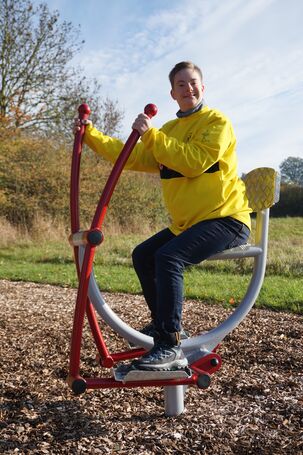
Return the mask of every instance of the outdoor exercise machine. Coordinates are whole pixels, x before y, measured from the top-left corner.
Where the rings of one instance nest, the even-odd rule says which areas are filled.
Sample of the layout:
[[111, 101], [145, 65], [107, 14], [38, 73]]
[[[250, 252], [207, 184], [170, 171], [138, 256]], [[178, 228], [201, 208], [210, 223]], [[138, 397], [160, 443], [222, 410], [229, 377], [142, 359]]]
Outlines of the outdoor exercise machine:
[[[268, 241], [269, 208], [278, 201], [280, 184], [279, 174], [272, 168], [258, 168], [248, 173], [245, 177], [246, 190], [251, 209], [257, 214], [254, 243], [226, 250], [213, 256], [209, 260], [218, 260], [248, 258], [253, 258], [251, 278], [242, 301], [226, 319], [216, 327], [209, 331], [182, 341], [182, 348], [188, 360], [188, 368], [183, 370], [158, 372], [137, 370], [122, 362], [138, 358], [153, 347], [153, 338], [139, 332], [128, 325], [106, 304], [95, 279], [93, 268], [93, 261], [96, 249], [103, 241], [102, 226], [111, 197], [126, 162], [140, 136], [136, 130], [132, 131], [113, 167], [103, 190], [89, 230], [81, 230], [79, 219], [79, 182], [82, 145], [85, 127], [82, 123], [75, 136], [72, 159], [70, 191], [71, 233], [69, 240], [74, 249], [74, 256], [79, 282], [74, 317], [71, 341], [69, 373], [67, 381], [75, 394], [84, 393], [86, 389], [156, 387], [164, 387], [165, 415], [174, 416], [181, 414], [184, 409], [184, 397], [187, 386], [195, 385], [202, 389], [209, 387], [211, 380], [211, 375], [220, 369], [222, 363], [220, 355], [216, 351], [222, 340], [241, 323], [255, 303], [261, 289], [265, 273]], [[80, 365], [81, 343], [85, 313], [98, 351], [97, 358], [101, 368], [110, 369], [113, 377], [82, 377], [80, 373]], [[110, 352], [105, 342], [98, 323], [95, 309], [106, 324], [126, 340], [139, 348], [133, 348], [120, 352]], [[80, 121], [87, 119], [91, 111], [85, 103], [78, 108]], [[157, 114], [156, 105], [148, 104], [144, 111], [150, 118]]]

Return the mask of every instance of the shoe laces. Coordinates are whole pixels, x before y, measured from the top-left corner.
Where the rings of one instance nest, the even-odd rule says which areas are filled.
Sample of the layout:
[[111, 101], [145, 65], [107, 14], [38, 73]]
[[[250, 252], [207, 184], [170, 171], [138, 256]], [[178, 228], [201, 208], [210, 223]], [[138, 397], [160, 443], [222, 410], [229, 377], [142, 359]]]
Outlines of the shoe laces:
[[172, 346], [170, 346], [163, 344], [159, 344], [155, 346], [147, 353], [146, 357], [148, 357], [151, 359], [164, 359], [168, 357], [173, 353]]

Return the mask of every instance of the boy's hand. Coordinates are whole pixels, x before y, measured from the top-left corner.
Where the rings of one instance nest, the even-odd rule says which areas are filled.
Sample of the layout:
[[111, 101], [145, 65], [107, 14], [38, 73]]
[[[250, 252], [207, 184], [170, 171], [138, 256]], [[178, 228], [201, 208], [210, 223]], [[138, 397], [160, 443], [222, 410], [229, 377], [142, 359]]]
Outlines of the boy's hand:
[[150, 129], [152, 125], [150, 119], [146, 114], [142, 113], [138, 115], [138, 116], [135, 120], [132, 126], [133, 129], [138, 131], [141, 137], [144, 133]]
[[74, 121], [73, 129], [73, 133], [76, 134], [79, 130], [80, 132], [81, 123], [84, 125], [92, 124], [92, 121], [88, 119], [84, 120], [81, 121], [79, 118], [75, 118]]

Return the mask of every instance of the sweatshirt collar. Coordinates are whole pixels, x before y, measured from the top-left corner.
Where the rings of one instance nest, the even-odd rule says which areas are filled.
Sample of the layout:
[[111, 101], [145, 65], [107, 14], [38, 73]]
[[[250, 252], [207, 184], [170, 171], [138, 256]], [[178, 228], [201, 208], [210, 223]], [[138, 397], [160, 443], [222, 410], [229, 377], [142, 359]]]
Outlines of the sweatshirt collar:
[[179, 119], [180, 118], [186, 117], [194, 113], [200, 111], [203, 107], [205, 103], [203, 98], [195, 107], [189, 110], [184, 112], [180, 110], [176, 113], [176, 115]]

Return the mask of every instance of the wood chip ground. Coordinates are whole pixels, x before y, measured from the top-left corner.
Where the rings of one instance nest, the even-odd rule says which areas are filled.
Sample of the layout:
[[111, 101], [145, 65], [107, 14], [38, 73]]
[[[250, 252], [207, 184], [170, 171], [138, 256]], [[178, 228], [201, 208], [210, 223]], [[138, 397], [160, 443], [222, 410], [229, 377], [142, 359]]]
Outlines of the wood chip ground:
[[[223, 361], [223, 367], [213, 376], [210, 388], [204, 391], [192, 386], [187, 391], [185, 401], [186, 411], [178, 417], [164, 417], [163, 392], [160, 388], [91, 390], [80, 396], [74, 396], [65, 381], [68, 370], [69, 348], [76, 294], [74, 289], [29, 283], [0, 281], [0, 354], [1, 370], [0, 411], [0, 454], [131, 454], [135, 455], [172, 454], [246, 455], [251, 454], [292, 455], [303, 454], [303, 316], [279, 312], [253, 309], [237, 329], [224, 340], [219, 351]], [[193, 334], [210, 329], [226, 318], [231, 309], [196, 301], [186, 301], [184, 308], [184, 326]], [[136, 329], [148, 322], [146, 309], [142, 297], [122, 294], [104, 294], [105, 300], [124, 320]], [[95, 364], [96, 349], [86, 322], [82, 347], [82, 373], [96, 375], [102, 374]], [[100, 322], [111, 351], [126, 347], [126, 342]]]

